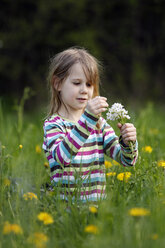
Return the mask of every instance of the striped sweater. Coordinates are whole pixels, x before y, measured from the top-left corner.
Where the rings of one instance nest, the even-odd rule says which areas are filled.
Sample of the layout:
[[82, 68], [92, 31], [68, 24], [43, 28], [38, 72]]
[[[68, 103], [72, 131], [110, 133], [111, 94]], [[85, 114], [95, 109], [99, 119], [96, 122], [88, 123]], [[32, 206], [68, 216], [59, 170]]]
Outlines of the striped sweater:
[[135, 157], [132, 159], [130, 148], [121, 141], [119, 143], [119, 139], [115, 134], [113, 129], [101, 116], [100, 119], [101, 127], [98, 129], [96, 125], [98, 121], [98, 117], [85, 110], [77, 124], [56, 114], [53, 115], [46, 120], [44, 124], [44, 139], [43, 148], [46, 154], [46, 156], [49, 162], [51, 174], [51, 182], [58, 190], [60, 198], [68, 200], [70, 196], [73, 201], [77, 199], [84, 202], [89, 201], [97, 201], [105, 197], [105, 189], [106, 183], [104, 159], [104, 153], [124, 166], [131, 166], [135, 164], [137, 157], [137, 141], [134, 148], [135, 150]]

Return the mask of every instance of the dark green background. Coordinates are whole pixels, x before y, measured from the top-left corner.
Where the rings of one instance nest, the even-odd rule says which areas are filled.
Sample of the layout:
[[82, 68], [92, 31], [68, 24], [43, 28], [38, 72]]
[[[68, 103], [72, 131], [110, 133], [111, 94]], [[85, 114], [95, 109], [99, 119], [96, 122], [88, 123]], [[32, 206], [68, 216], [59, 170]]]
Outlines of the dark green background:
[[30, 86], [35, 93], [31, 102], [38, 103], [47, 101], [47, 91], [46, 80], [49, 58], [56, 53], [61, 51], [71, 46], [80, 46], [84, 47], [101, 61], [103, 65], [101, 94], [108, 96], [111, 99], [127, 101], [141, 102], [151, 100], [157, 102], [163, 103], [164, 99], [165, 85], [165, 13], [165, 0], [106, 0], [102, 1], [96, 0], [40, 0], [36, 1], [28, 0], [0, 0], [0, 92], [2, 97], [11, 96], [18, 98], [23, 94], [23, 90], [26, 86]]

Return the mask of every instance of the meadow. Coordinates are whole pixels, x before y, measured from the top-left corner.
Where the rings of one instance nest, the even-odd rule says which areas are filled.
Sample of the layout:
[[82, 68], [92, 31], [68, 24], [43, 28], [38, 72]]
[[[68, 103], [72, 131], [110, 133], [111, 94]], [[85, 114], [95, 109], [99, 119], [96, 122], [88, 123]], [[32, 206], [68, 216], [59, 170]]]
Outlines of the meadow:
[[[44, 247], [65, 248], [69, 247], [90, 248], [108, 247], [119, 248], [127, 247], [142, 248], [165, 247], [165, 141], [165, 115], [163, 109], [151, 103], [146, 104], [138, 109], [134, 110], [130, 109], [130, 114], [137, 129], [139, 148], [139, 157], [135, 167], [127, 168], [106, 157], [105, 163], [107, 179], [107, 198], [98, 203], [98, 205], [88, 204], [65, 203], [58, 200], [57, 191], [51, 191], [48, 186], [49, 182], [49, 167], [42, 148], [43, 136], [43, 122], [44, 116], [42, 112], [32, 113], [23, 113], [24, 98], [22, 103], [16, 106], [15, 110], [5, 108], [3, 103], [0, 107], [0, 247], [13, 247], [17, 248], [21, 247], [35, 247], [40, 248]], [[111, 123], [117, 134], [119, 134], [115, 123]]]

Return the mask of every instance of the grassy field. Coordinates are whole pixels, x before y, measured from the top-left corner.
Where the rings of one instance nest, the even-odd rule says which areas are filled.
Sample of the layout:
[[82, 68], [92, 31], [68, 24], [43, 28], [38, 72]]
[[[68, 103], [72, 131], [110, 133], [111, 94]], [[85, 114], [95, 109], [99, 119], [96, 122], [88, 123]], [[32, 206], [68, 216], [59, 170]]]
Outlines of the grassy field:
[[[49, 182], [49, 168], [44, 154], [41, 148], [43, 140], [43, 118], [42, 114], [38, 113], [34, 115], [26, 114], [23, 117], [23, 106], [17, 106], [17, 111], [7, 111], [1, 105], [0, 112], [0, 247], [35, 247], [40, 248], [45, 247], [64, 248], [68, 247], [93, 248], [108, 247], [121, 248], [125, 247], [130, 248], [142, 247], [157, 248], [165, 247], [165, 141], [165, 116], [164, 111], [150, 103], [135, 112], [130, 110], [130, 114], [134, 123], [137, 128], [139, 147], [139, 158], [135, 168], [125, 168], [106, 157], [107, 187], [107, 199], [98, 203], [98, 207], [89, 204], [84, 205], [68, 204], [58, 201], [56, 196], [56, 192], [49, 191], [46, 187], [46, 183]], [[127, 171], [128, 178], [121, 176]], [[117, 133], [116, 124], [111, 123]]]

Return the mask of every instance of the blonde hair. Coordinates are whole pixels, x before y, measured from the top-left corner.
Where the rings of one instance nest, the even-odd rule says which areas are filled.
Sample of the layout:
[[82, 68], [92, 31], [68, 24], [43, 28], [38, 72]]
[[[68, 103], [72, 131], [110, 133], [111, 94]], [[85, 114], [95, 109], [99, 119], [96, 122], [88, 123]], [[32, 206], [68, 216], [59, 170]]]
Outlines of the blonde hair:
[[[94, 87], [93, 98], [99, 95], [99, 85], [100, 81], [99, 70], [100, 64], [97, 59], [88, 53], [84, 48], [79, 48], [73, 47], [59, 53], [52, 58], [50, 59], [50, 63], [48, 77], [47, 79], [50, 90], [51, 97], [49, 111], [49, 116], [53, 114], [58, 112], [62, 103], [62, 101], [58, 87], [68, 76], [70, 72], [71, 68], [74, 64], [79, 63], [81, 64], [88, 81], [94, 85]], [[58, 83], [57, 88], [55, 88], [54, 83], [56, 79]]]

